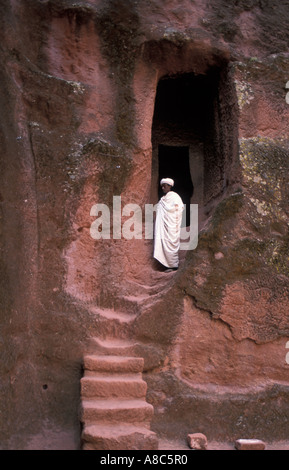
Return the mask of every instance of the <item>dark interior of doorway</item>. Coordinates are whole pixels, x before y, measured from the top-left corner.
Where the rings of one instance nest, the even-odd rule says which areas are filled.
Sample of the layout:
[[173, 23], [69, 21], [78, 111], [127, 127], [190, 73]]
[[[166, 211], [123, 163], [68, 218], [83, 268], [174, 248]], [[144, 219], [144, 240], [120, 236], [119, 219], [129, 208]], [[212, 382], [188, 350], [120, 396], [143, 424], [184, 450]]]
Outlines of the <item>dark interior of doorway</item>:
[[[189, 146], [177, 146], [161, 145], [161, 143], [158, 147], [159, 175], [160, 180], [167, 177], [173, 179], [175, 183], [173, 190], [179, 194], [186, 206], [186, 226], [190, 226], [190, 204], [194, 189], [190, 174], [189, 155]], [[159, 198], [163, 195], [160, 187], [159, 189]]]
[[179, 73], [175, 75], [169, 74], [160, 79], [157, 86], [152, 127], [152, 174], [151, 201], [155, 204], [160, 193], [160, 187], [159, 182], [161, 177], [171, 177], [176, 180], [175, 190], [183, 197], [186, 205], [191, 197], [191, 203], [198, 204], [199, 227], [203, 227], [222, 198], [239, 186], [240, 177], [238, 121], [238, 104], [234, 81], [229, 68], [225, 62], [208, 69], [206, 74], [197, 74], [193, 72]]

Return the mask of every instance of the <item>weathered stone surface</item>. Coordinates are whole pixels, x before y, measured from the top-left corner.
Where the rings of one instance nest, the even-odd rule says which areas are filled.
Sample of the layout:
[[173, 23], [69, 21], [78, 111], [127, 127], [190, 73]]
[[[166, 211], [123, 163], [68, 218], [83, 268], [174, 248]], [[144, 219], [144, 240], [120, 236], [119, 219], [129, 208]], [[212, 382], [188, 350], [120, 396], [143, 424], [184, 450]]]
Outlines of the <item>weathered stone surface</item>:
[[[120, 329], [122, 338], [132, 341], [114, 346], [117, 353], [133, 352], [144, 357], [148, 394], [156, 409], [153, 428], [181, 436], [184, 427], [204, 430], [209, 439], [237, 439], [239, 433], [270, 438], [286, 439], [288, 433], [283, 421], [289, 412], [288, 371], [285, 346], [289, 340], [288, 309], [288, 218], [289, 106], [286, 100], [288, 76], [288, 2], [204, 0], [138, 1], [104, 0], [71, 2], [67, 0], [30, 0], [26, 2], [2, 0], [0, 7], [0, 139], [1, 149], [0, 172], [0, 367], [1, 379], [0, 440], [2, 449], [79, 447], [78, 405], [82, 360], [91, 339], [99, 336], [99, 350], [105, 351], [105, 340]], [[93, 239], [90, 234], [92, 206], [97, 203], [107, 204], [112, 212], [114, 195], [121, 195], [123, 204], [157, 203], [158, 170], [157, 145], [191, 146], [191, 173], [195, 189], [192, 200], [200, 205], [201, 232], [197, 249], [182, 256], [180, 271], [166, 275], [156, 271], [152, 258], [152, 240]], [[179, 109], [176, 103], [166, 115], [163, 106], [172, 104], [172, 97], [161, 94], [167, 86], [179, 93], [176, 83], [189, 84], [194, 91]], [[93, 314], [91, 306], [111, 312], [122, 310], [118, 319]], [[125, 437], [116, 444], [125, 446]], [[180, 108], [181, 119], [174, 119]]]
[[192, 434], [188, 434], [187, 438], [189, 447], [194, 450], [207, 450], [207, 446], [208, 444], [207, 439], [205, 435], [201, 433], [194, 433]]

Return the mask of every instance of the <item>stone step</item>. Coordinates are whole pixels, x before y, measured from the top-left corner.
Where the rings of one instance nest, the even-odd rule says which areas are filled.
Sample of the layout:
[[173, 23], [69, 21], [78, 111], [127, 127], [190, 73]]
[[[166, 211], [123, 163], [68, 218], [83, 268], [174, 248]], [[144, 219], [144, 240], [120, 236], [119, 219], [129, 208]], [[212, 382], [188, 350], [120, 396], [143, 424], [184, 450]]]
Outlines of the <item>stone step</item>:
[[118, 356], [134, 356], [134, 350], [136, 346], [136, 343], [120, 338], [121, 339], [111, 338], [102, 339], [98, 337], [94, 337], [90, 339], [89, 350], [97, 354], [109, 356], [109, 355]]
[[82, 434], [83, 450], [158, 450], [158, 440], [155, 433], [146, 428], [129, 425], [104, 425], [85, 425]]
[[[134, 292], [134, 295], [143, 297], [142, 298], [142, 303], [146, 303], [146, 301], [157, 295], [164, 290], [167, 286], [167, 279], [164, 275], [164, 273], [160, 273], [160, 277], [153, 280], [152, 281], [152, 285], [148, 285], [139, 283], [134, 281], [127, 281], [126, 286], [127, 284], [127, 289], [132, 292]], [[161, 280], [164, 281], [165, 279], [165, 282], [160, 282]]]
[[119, 373], [138, 373], [143, 371], [144, 363], [144, 359], [142, 358], [121, 356], [87, 355], [84, 359], [83, 365], [85, 370], [90, 371], [100, 372]]
[[160, 345], [147, 344], [139, 342], [135, 342], [122, 339], [111, 338], [103, 339], [96, 337], [91, 337], [88, 343], [86, 355], [111, 356], [142, 357], [144, 360], [144, 367], [143, 371], [151, 370], [160, 366], [165, 356], [164, 352]]
[[[143, 294], [140, 294], [136, 295], [124, 295], [119, 297], [115, 297], [111, 300], [112, 304], [110, 308], [116, 311], [122, 312], [126, 312], [126, 314], [138, 315], [140, 313], [140, 309], [143, 305], [149, 298], [147, 295]], [[109, 302], [109, 300], [106, 301]]]
[[93, 322], [93, 326], [98, 336], [103, 338], [110, 337], [114, 337], [123, 338], [131, 336], [132, 331], [133, 323], [137, 315], [132, 314], [128, 314], [121, 312], [116, 311], [112, 309], [101, 309], [95, 306], [90, 306], [89, 310], [95, 319]]
[[89, 307], [89, 311], [94, 314], [102, 317], [108, 319], [113, 319], [118, 320], [121, 322], [130, 322], [135, 316], [135, 315], [125, 312], [111, 308], [102, 308], [95, 305], [90, 305]]
[[82, 399], [102, 397], [109, 398], [117, 397], [124, 398], [128, 397], [135, 398], [144, 398], [146, 394], [147, 388], [146, 382], [142, 380], [141, 375], [119, 375], [117, 374], [105, 376], [97, 375], [94, 376], [88, 375], [86, 371], [84, 376], [81, 380], [81, 391]]
[[131, 400], [123, 399], [115, 399], [103, 400], [99, 399], [97, 400], [83, 400], [81, 408], [81, 421], [86, 423], [91, 422], [109, 421], [111, 423], [147, 423], [144, 425], [149, 426], [151, 418], [152, 419], [154, 410], [152, 405], [143, 400], [129, 399]]

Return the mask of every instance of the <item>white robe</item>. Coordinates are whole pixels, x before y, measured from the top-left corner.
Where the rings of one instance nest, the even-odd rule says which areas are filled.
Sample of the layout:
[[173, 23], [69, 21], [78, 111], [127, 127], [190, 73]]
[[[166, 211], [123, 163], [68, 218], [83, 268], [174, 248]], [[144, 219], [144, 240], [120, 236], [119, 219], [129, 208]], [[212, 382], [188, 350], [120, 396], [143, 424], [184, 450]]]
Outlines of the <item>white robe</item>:
[[178, 254], [180, 246], [180, 234], [182, 218], [182, 214], [184, 207], [181, 197], [177, 193], [170, 191], [161, 198], [157, 206], [155, 229], [154, 256], [160, 263], [169, 268], [177, 268], [179, 264], [179, 258]]

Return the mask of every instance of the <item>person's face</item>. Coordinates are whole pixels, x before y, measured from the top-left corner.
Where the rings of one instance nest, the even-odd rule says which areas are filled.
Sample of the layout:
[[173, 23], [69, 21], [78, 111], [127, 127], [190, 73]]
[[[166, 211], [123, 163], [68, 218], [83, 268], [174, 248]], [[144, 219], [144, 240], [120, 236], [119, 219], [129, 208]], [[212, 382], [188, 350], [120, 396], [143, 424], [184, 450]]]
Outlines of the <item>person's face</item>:
[[163, 183], [161, 187], [164, 194], [166, 194], [171, 190], [171, 186], [166, 183]]

